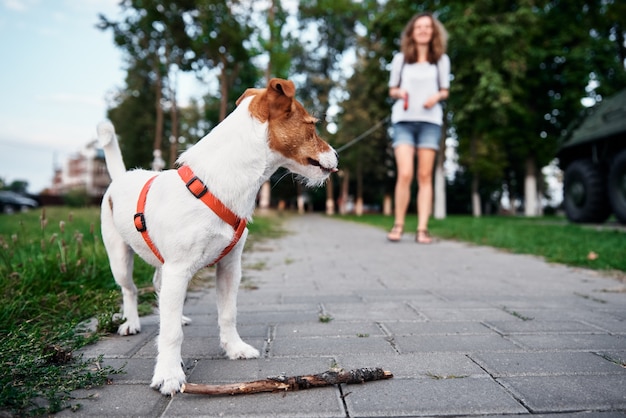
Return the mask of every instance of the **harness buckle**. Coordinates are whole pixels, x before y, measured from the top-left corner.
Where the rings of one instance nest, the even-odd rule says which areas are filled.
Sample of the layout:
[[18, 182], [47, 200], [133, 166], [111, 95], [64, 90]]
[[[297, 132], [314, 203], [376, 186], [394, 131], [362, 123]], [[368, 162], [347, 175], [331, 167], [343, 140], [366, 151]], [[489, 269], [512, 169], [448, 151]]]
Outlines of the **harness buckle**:
[[145, 218], [143, 213], [136, 213], [134, 216], [134, 224], [138, 232], [145, 232], [147, 229]]
[[207, 187], [204, 184], [197, 176], [195, 176], [187, 182], [186, 186], [191, 193], [197, 198], [199, 199], [207, 193], [208, 191]]

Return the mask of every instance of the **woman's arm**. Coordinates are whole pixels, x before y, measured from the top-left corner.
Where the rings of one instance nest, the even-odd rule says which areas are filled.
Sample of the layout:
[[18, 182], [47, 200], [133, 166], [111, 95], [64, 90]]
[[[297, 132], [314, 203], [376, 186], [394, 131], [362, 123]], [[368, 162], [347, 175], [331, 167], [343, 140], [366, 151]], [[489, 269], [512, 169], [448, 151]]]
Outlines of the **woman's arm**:
[[399, 100], [399, 99], [403, 99], [407, 96], [407, 91], [399, 87], [390, 87], [389, 90], [389, 95], [391, 98]]
[[440, 89], [439, 91], [428, 98], [424, 104], [425, 109], [429, 109], [431, 108], [440, 101], [445, 100], [449, 97], [449, 90], [447, 89]]

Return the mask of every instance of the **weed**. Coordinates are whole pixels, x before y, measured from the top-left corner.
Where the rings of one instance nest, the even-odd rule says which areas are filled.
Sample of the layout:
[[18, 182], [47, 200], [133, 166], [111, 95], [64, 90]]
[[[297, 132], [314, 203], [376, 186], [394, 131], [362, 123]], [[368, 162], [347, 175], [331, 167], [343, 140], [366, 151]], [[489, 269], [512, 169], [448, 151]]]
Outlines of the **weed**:
[[267, 262], [263, 260], [259, 260], [259, 261], [250, 264], [246, 264], [244, 268], [248, 270], [254, 270], [261, 271], [267, 269]]
[[336, 360], [337, 359], [332, 359], [331, 362], [329, 369], [330, 371], [339, 372], [343, 371], [343, 369], [338, 363]]
[[618, 358], [606, 353], [597, 353], [598, 355], [606, 360], [615, 364], [623, 368], [626, 368], [626, 361], [622, 359]]
[[590, 300], [598, 303], [605, 304], [607, 303], [607, 301], [602, 299], [597, 298], [587, 295], [576, 292], [574, 292], [574, 295], [578, 296], [584, 299]]
[[457, 379], [469, 377], [466, 375], [443, 375], [435, 374], [427, 371], [426, 376], [436, 380], [453, 379]]
[[320, 313], [319, 316], [319, 322], [324, 323], [328, 323], [332, 321], [333, 319], [334, 318], [330, 315], [325, 313]]
[[243, 276], [240, 283], [240, 289], [249, 290], [258, 290], [258, 285], [254, 283], [254, 281], [250, 278], [246, 276]]
[[510, 310], [506, 307], [502, 307], [503, 310], [507, 313], [523, 321], [530, 321], [534, 319], [535, 318], [529, 317], [528, 317], [516, 311]]

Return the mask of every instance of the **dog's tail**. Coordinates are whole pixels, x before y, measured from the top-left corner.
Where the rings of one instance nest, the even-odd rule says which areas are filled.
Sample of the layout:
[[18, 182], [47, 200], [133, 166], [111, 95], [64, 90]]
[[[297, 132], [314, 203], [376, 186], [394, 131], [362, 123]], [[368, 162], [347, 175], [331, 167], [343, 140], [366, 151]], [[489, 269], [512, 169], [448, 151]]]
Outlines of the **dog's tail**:
[[99, 142], [104, 150], [107, 168], [111, 179], [114, 180], [126, 172], [126, 170], [113, 125], [108, 119], [99, 123], [97, 127], [97, 133]]

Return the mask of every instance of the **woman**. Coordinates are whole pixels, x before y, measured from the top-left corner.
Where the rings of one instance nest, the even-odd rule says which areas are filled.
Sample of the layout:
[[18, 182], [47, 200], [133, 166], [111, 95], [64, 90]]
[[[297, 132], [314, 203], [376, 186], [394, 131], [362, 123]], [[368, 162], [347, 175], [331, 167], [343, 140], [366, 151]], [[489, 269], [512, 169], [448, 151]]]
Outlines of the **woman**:
[[441, 136], [441, 126], [443, 122], [443, 111], [440, 102], [448, 97], [449, 90], [450, 59], [446, 54], [447, 34], [443, 25], [429, 13], [422, 13], [414, 16], [408, 23], [402, 33], [401, 52], [393, 56], [389, 84], [389, 95], [397, 101], [393, 104], [391, 119], [393, 126], [392, 144], [396, 161], [397, 177], [395, 188], [395, 217], [394, 226], [387, 236], [390, 241], [397, 242], [402, 237], [407, 209], [410, 201], [410, 187], [413, 179], [415, 154], [417, 154], [417, 177], [418, 187], [417, 206], [418, 222], [416, 242], [426, 244], [432, 243], [432, 239], [428, 231], [428, 225], [432, 204], [433, 194], [432, 175]]

